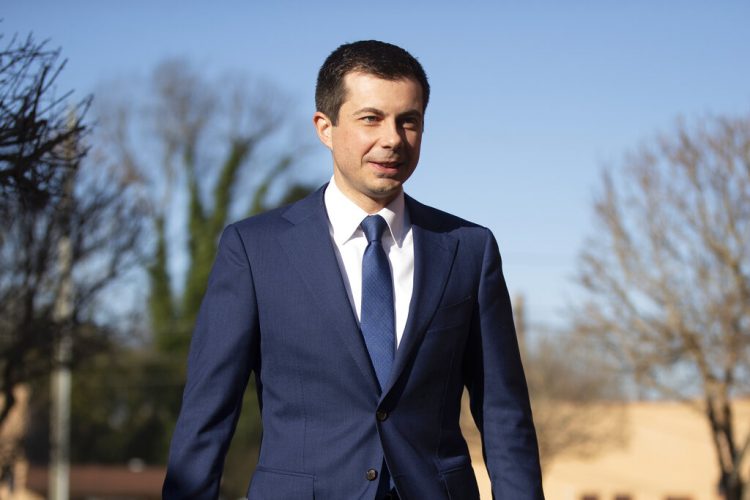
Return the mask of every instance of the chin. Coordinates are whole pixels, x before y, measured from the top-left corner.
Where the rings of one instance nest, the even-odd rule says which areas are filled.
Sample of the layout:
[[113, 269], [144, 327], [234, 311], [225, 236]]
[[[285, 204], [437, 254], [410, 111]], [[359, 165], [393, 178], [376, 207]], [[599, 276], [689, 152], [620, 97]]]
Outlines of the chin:
[[401, 190], [403, 183], [399, 181], [388, 181], [379, 183], [375, 186], [370, 189], [371, 193], [375, 195], [379, 195], [382, 197], [386, 197], [397, 193]]

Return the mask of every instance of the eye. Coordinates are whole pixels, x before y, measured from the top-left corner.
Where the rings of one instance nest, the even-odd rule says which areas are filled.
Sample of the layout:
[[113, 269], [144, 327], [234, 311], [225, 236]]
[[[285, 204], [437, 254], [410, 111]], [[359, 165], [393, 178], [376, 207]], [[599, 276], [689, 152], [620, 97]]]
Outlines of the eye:
[[368, 124], [372, 123], [376, 123], [378, 121], [378, 117], [374, 115], [367, 115], [360, 118], [364, 123], [368, 123]]
[[402, 120], [402, 127], [408, 130], [419, 130], [421, 127], [421, 120], [416, 117], [407, 117]]

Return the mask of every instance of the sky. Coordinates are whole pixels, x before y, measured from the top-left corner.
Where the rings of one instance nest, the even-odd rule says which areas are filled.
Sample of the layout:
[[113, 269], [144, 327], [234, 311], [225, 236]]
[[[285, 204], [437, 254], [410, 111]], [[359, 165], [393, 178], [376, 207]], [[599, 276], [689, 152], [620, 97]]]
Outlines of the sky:
[[[531, 325], [564, 327], [568, 309], [581, 301], [581, 292], [574, 282], [578, 256], [587, 238], [596, 237], [592, 207], [602, 168], [617, 168], [627, 153], [659, 134], [671, 131], [679, 117], [691, 122], [717, 115], [739, 116], [750, 112], [750, 1], [639, 0], [557, 1], [392, 1], [221, 1], [207, 2], [147, 1], [4, 0], [1, 12], [0, 34], [33, 34], [61, 48], [68, 63], [58, 83], [82, 96], [109, 80], [147, 75], [160, 61], [175, 57], [188, 58], [209, 75], [238, 70], [271, 81], [293, 97], [290, 117], [314, 133], [311, 121], [315, 80], [321, 62], [340, 44], [362, 39], [379, 39], [400, 45], [417, 57], [425, 68], [432, 88], [420, 163], [405, 189], [416, 199], [491, 228], [499, 243], [511, 295], [524, 294]], [[313, 178], [326, 181], [331, 172], [330, 153], [321, 145], [305, 163]]]

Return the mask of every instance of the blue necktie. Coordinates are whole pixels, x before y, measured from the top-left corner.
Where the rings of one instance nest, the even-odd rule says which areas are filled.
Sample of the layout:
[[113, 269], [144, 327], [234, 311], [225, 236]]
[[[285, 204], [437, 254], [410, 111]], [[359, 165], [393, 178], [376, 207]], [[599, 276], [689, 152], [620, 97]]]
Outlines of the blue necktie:
[[387, 227], [386, 221], [379, 215], [365, 217], [361, 224], [368, 243], [363, 256], [362, 279], [361, 328], [366, 345], [382, 391], [390, 375], [395, 349], [395, 329], [393, 288], [389, 263], [381, 242], [381, 236]]

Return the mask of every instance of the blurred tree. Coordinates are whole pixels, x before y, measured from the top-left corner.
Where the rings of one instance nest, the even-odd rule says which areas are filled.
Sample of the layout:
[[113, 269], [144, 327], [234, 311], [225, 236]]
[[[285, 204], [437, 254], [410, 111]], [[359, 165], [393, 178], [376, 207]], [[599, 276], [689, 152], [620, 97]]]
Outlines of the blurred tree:
[[[154, 233], [154, 258], [149, 270], [150, 282], [149, 307], [156, 348], [164, 352], [186, 354], [192, 329], [214, 257], [218, 238], [230, 219], [255, 214], [280, 204], [296, 200], [309, 193], [312, 188], [295, 182], [290, 169], [308, 146], [284, 135], [287, 130], [282, 100], [277, 92], [259, 82], [251, 84], [237, 77], [226, 78], [214, 86], [183, 60], [162, 62], [154, 72], [149, 93], [140, 105], [133, 97], [125, 95], [98, 108], [99, 121], [107, 131], [111, 150], [129, 171], [136, 172], [144, 186], [149, 190]], [[182, 260], [180, 270], [184, 270], [184, 286], [176, 286], [174, 260]], [[137, 153], [145, 149], [150, 157]]]
[[[60, 51], [49, 51], [29, 37], [23, 44], [13, 40], [2, 56], [0, 77], [1, 117], [0, 176], [3, 191], [2, 206], [4, 222], [0, 227], [0, 390], [4, 396], [0, 408], [0, 424], [14, 404], [13, 389], [18, 384], [46, 378], [53, 366], [52, 348], [64, 328], [70, 333], [74, 345], [73, 362], [103, 348], [113, 330], [113, 313], [109, 301], [103, 299], [103, 291], [137, 264], [142, 216], [126, 176], [104, 164], [85, 162], [87, 149], [83, 144], [82, 134], [86, 129], [81, 114], [86, 108], [88, 99], [74, 105], [68, 103], [69, 92], [62, 98], [55, 97], [55, 79], [64, 65], [59, 59]], [[60, 242], [64, 237], [69, 241], [72, 294], [72, 315], [63, 322], [55, 314], [54, 309], [62, 288], [59, 260]]]
[[706, 416], [720, 471], [719, 486], [728, 500], [741, 500], [744, 486], [740, 472], [750, 446], [750, 433], [739, 434], [735, 426], [733, 397], [748, 395], [750, 379], [750, 119], [715, 118], [693, 128], [681, 123], [672, 135], [663, 137], [626, 158], [620, 172], [605, 171], [595, 210], [598, 229], [583, 250], [579, 279], [589, 297], [576, 316], [577, 330], [630, 375], [646, 393], [685, 401]]
[[585, 353], [566, 332], [557, 332], [553, 335], [539, 339], [532, 348], [527, 349], [524, 358], [542, 465], [548, 468], [559, 456], [589, 458], [611, 447], [621, 446], [627, 438], [627, 420], [622, 403], [620, 382], [611, 367], [605, 366], [589, 353]]
[[620, 445], [625, 438], [626, 422], [624, 413], [617, 404], [622, 400], [623, 392], [622, 385], [614, 367], [605, 365], [593, 352], [582, 347], [568, 331], [543, 331], [537, 327], [533, 341], [529, 337], [524, 299], [521, 295], [514, 298], [514, 318], [525, 365], [542, 463], [547, 466], [560, 456], [591, 457], [607, 447]]
[[[605, 449], [622, 445], [627, 437], [627, 421], [622, 402], [623, 388], [614, 367], [604, 365], [593, 353], [585, 350], [569, 331], [553, 331], [539, 326], [529, 327], [524, 297], [519, 294], [513, 298], [513, 316], [528, 385], [542, 464], [544, 471], [560, 457], [590, 458]], [[471, 416], [468, 392], [464, 391], [462, 405], [461, 426], [472, 453], [472, 462], [479, 476], [484, 474], [481, 436]]]
[[[107, 135], [108, 148], [129, 171], [136, 172], [142, 184], [150, 193], [150, 206], [154, 234], [152, 262], [148, 270], [150, 282], [148, 304], [154, 347], [168, 379], [184, 381], [184, 368], [192, 330], [214, 258], [219, 235], [230, 220], [258, 213], [275, 206], [297, 200], [310, 192], [311, 188], [295, 181], [291, 169], [308, 146], [290, 135], [283, 102], [278, 92], [258, 82], [250, 83], [234, 76], [213, 84], [184, 61], [169, 61], [157, 66], [145, 96], [139, 98], [108, 90], [106, 94], [118, 97], [98, 108], [99, 121]], [[238, 479], [226, 478], [224, 492], [236, 496], [244, 496], [249, 471], [249, 453], [255, 455], [260, 429], [255, 391], [251, 384], [246, 394], [245, 411], [238, 425], [237, 436], [228, 455], [227, 474], [237, 469]], [[166, 438], [170, 436], [179, 410], [182, 384], [170, 388], [167, 394], [160, 390], [152, 391], [152, 405], [162, 409], [153, 413], [163, 417], [157, 426]], [[162, 461], [166, 456], [166, 446], [162, 446]]]

